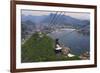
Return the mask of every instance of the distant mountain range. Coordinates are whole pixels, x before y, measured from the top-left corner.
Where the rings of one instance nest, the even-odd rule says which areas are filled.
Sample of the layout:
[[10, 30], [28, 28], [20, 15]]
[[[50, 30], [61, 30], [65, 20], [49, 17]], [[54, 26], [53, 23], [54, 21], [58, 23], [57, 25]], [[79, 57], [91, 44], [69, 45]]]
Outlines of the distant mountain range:
[[27, 15], [27, 16], [22, 14], [21, 17], [22, 22], [29, 20], [36, 23], [40, 22], [47, 16], [37, 16]]
[[36, 25], [41, 24], [45, 25], [44, 24], [47, 26], [50, 25], [60, 25], [58, 26], [66, 25], [67, 27], [67, 25], [75, 27], [80, 27], [84, 25], [90, 25], [90, 21], [88, 20], [83, 20], [77, 19], [69, 16], [57, 14], [55, 14], [52, 13], [48, 15], [38, 16], [26, 15], [28, 16], [22, 15], [21, 14], [21, 18], [22, 22], [26, 23], [24, 22], [29, 21], [36, 24]]
[[25, 39], [26, 35], [29, 35], [33, 33], [38, 29], [36, 28], [41, 29], [43, 30], [41, 31], [46, 31], [47, 32], [53, 30], [49, 27], [52, 26], [54, 28], [58, 28], [60, 26], [67, 27], [65, 26], [70, 26], [74, 28], [81, 28], [85, 26], [85, 28], [81, 30], [83, 31], [84, 30], [88, 30], [88, 32], [90, 27], [89, 24], [90, 26], [90, 21], [88, 20], [83, 20], [77, 19], [69, 16], [57, 14], [55, 14], [52, 13], [48, 15], [38, 16], [26, 15], [28, 16], [24, 15], [21, 15], [21, 29], [22, 33], [21, 31], [22, 35], [21, 33], [23, 39], [24, 37]]

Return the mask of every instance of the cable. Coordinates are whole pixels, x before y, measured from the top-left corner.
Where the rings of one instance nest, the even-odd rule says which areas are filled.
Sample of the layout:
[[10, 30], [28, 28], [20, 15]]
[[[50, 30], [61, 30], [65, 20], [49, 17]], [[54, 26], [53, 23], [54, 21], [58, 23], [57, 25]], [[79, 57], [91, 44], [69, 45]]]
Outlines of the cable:
[[60, 19], [62, 15], [63, 15], [65, 14], [61, 14], [64, 12], [60, 12], [60, 13], [56, 20], [52, 26], [52, 27], [58, 23], [58, 22], [56, 21]]
[[56, 14], [51, 18], [51, 22], [47, 25], [50, 26], [51, 25], [55, 18], [58, 12], [54, 13]]

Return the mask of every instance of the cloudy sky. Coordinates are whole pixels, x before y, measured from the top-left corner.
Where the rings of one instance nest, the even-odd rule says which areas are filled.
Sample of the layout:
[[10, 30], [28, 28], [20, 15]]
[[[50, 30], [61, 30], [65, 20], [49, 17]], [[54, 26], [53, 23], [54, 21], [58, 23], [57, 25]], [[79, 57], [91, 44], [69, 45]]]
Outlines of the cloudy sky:
[[[90, 18], [90, 13], [83, 12], [85, 13], [81, 12], [62, 12], [62, 16], [63, 14], [69, 16], [70, 16], [74, 18], [85, 20], [89, 20]], [[23, 10], [22, 9], [21, 14], [27, 15], [25, 16], [30, 15], [36, 16], [49, 15], [51, 13], [57, 13], [55, 12], [51, 11], [53, 12], [49, 11], [40, 11], [28, 10]], [[59, 15], [61, 12], [58, 12]]]

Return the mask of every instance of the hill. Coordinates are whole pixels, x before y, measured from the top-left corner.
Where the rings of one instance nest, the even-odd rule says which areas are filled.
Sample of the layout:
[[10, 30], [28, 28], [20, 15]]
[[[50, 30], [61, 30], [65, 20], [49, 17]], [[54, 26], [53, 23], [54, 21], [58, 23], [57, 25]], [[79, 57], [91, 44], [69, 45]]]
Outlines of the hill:
[[54, 48], [53, 44], [54, 46], [54, 40], [47, 36], [46, 34], [42, 33], [43, 36], [41, 38], [40, 35], [37, 33], [33, 34], [22, 46], [21, 44], [21, 62], [40, 62], [44, 61], [42, 62], [47, 61], [55, 61], [70, 60], [79, 60], [81, 59], [77, 57], [79, 56], [77, 56], [70, 58], [66, 58], [66, 57], [62, 55], [58, 58], [55, 53]]

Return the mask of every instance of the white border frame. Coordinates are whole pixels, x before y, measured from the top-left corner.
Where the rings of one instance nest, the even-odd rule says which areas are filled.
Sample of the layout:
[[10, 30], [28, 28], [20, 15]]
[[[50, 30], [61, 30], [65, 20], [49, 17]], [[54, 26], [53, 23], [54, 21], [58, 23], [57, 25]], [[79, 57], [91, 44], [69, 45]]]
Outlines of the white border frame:
[[[17, 69], [28, 68], [33, 68], [48, 67], [53, 67], [57, 66], [55, 67], [60, 66], [67, 66], [82, 65], [89, 65], [94, 64], [94, 20], [93, 22], [94, 18], [94, 9], [79, 8], [62, 7], [57, 7], [47, 6], [43, 6], [29, 5], [18, 5], [17, 3], [16, 8], [16, 67]], [[37, 10], [46, 10], [50, 11], [52, 8], [52, 11], [63, 11], [78, 12], [89, 12], [90, 14], [90, 25], [91, 23], [90, 28], [90, 60], [86, 60], [74, 61], [61, 61], [57, 62], [59, 61], [55, 62], [39, 62], [35, 63], [37, 62], [31, 63], [21, 63], [21, 33], [20, 35], [21, 31], [21, 9]]]

